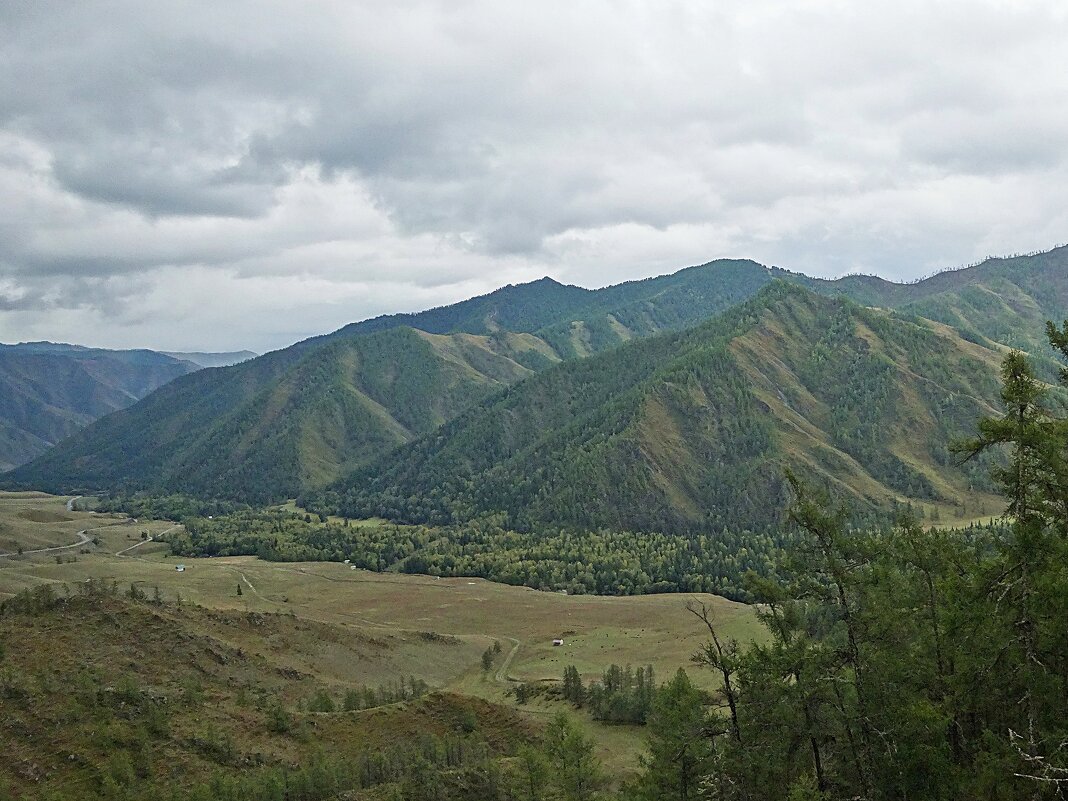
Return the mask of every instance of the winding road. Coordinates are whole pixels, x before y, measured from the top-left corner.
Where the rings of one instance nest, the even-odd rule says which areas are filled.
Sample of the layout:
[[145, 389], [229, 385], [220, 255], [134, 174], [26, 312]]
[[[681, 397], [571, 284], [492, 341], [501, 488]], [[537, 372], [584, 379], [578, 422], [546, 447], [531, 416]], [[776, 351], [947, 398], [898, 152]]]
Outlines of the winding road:
[[35, 549], [29, 549], [18, 552], [0, 552], [0, 557], [17, 556], [55, 552], [76, 548], [83, 546], [91, 542], [92, 538], [88, 536], [88, 532], [104, 527], [97, 527], [92, 529], [83, 529], [77, 532], [79, 540], [73, 544]]
[[[67, 545], [33, 549], [25, 549], [21, 551], [9, 552], [0, 552], [0, 557], [17, 556], [56, 552], [80, 547], [89, 543], [92, 538], [88, 536], [88, 531], [96, 530], [96, 528], [79, 530], [76, 534], [79, 539], [74, 543]], [[73, 506], [82, 496], [75, 496], [66, 501], [66, 508], [68, 512], [74, 511]]]
[[509, 652], [494, 676], [494, 680], [498, 683], [504, 684], [513, 681], [507, 677], [507, 672], [520, 647], [520, 642], [517, 638], [507, 637], [507, 639], [513, 643], [513, 647]]
[[153, 537], [151, 535], [145, 539], [141, 540], [134, 544], [115, 553], [114, 555], [118, 557], [124, 556], [128, 552], [133, 550], [133, 549], [153, 541]]
[[[34, 549], [28, 549], [12, 552], [0, 551], [0, 557], [22, 556], [63, 551], [81, 547], [90, 543], [93, 537], [88, 536], [90, 532], [117, 525], [121, 525], [127, 521], [123, 521], [119, 523], [111, 523], [100, 526], [79, 530], [76, 534], [78, 541], [68, 545], [56, 546]], [[153, 541], [153, 537], [149, 536], [146, 540], [142, 540], [129, 547], [117, 552], [115, 556], [121, 556], [136, 547]], [[73, 511], [74, 503], [83, 496], [74, 496], [67, 501], [66, 507], [68, 511]], [[180, 526], [175, 525], [160, 534], [168, 533]]]

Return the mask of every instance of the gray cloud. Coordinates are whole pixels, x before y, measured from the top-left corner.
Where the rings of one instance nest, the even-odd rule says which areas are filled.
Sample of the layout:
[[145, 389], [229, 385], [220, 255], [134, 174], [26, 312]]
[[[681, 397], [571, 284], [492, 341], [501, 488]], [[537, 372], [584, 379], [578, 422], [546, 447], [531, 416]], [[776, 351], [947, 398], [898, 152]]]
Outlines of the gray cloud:
[[828, 276], [858, 269], [905, 279], [995, 253], [1046, 247], [1067, 239], [1068, 13], [1055, 2], [757, 2], [579, 3], [403, 2], [71, 3], [16, 0], [0, 7], [0, 278], [0, 340], [44, 338], [176, 348], [268, 348], [372, 314], [425, 307], [545, 274], [591, 286], [640, 277], [721, 256], [743, 256]]

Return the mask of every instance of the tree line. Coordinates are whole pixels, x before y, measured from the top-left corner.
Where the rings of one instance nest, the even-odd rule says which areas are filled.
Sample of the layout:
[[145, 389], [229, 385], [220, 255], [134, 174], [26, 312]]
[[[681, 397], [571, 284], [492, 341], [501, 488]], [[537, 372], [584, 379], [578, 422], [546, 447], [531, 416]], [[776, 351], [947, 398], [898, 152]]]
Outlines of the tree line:
[[636, 671], [629, 666], [623, 667], [613, 664], [603, 671], [601, 677], [585, 686], [577, 669], [572, 665], [565, 668], [562, 683], [562, 697], [579, 708], [587, 708], [595, 720], [612, 723], [646, 724], [656, 691], [652, 666], [639, 667]]
[[208, 556], [253, 555], [269, 561], [341, 561], [368, 570], [444, 576], [479, 577], [511, 585], [576, 594], [627, 595], [660, 592], [709, 592], [736, 599], [748, 598], [743, 576], [751, 572], [767, 576], [773, 575], [776, 556], [792, 535], [782, 530], [755, 531], [745, 530], [687, 536], [656, 533], [640, 534], [608, 530], [582, 531], [545, 528], [530, 532], [519, 532], [502, 527], [500, 516], [487, 516], [460, 526], [403, 526], [382, 522], [320, 522], [319, 518], [276, 509], [244, 510], [221, 516], [186, 518], [183, 531], [172, 532], [165, 537], [174, 556]]

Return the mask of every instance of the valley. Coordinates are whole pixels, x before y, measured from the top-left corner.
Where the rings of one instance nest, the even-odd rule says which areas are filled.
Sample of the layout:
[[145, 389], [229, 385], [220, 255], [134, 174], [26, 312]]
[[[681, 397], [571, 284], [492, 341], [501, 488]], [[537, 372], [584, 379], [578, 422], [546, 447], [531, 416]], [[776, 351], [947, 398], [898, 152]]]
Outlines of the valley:
[[[100, 627], [99, 635], [119, 646], [130, 636], [139, 643], [136, 673], [155, 683], [145, 672], [188, 670], [181, 662], [164, 667], [167, 625], [179, 643], [207, 638], [213, 650], [244, 655], [234, 664], [230, 656], [221, 664], [229, 677], [217, 692], [233, 693], [235, 682], [270, 688], [295, 707], [324, 687], [338, 699], [351, 688], [383, 686], [408, 676], [426, 683], [437, 698], [474, 699], [495, 705], [482, 712], [515, 717], [517, 724], [540, 730], [552, 714], [570, 705], [539, 698], [520, 706], [513, 695], [517, 684], [557, 687], [564, 668], [572, 664], [590, 681], [611, 664], [653, 667], [656, 676], [668, 677], [680, 667], [688, 668], [697, 684], [712, 691], [719, 683], [712, 671], [692, 667], [690, 657], [707, 640], [707, 629], [685, 607], [687, 599], [707, 603], [728, 635], [746, 641], [763, 638], [751, 607], [706, 594], [672, 594], [625, 597], [575, 596], [466, 578], [442, 578], [352, 570], [348, 564], [321, 562], [273, 563], [250, 557], [187, 558], [170, 556], [168, 546], [153, 539], [175, 528], [172, 522], [68, 510], [66, 497], [4, 492], [0, 496], [0, 526], [12, 551], [22, 546], [24, 553], [0, 556], [0, 602], [45, 586], [76, 597], [79, 587], [117, 587], [117, 596], [101, 601], [124, 625], [149, 626], [162, 641], [154, 652], [153, 640]], [[605, 727], [580, 714], [576, 718], [597, 743], [600, 756], [623, 776], [633, 775], [642, 746], [641, 727]], [[83, 632], [81, 616], [53, 620], [50, 630], [64, 642], [85, 640], [100, 624], [91, 621]], [[88, 543], [60, 552], [30, 553], [30, 546], [71, 543], [83, 529], [92, 537]], [[9, 629], [0, 635], [9, 652], [31, 648], [21, 633]], [[499, 642], [503, 650], [489, 673], [480, 668], [480, 654]], [[216, 725], [240, 738], [242, 714], [216, 720]], [[92, 663], [122, 666], [123, 657], [99, 655]], [[255, 669], [240, 666], [253, 657], [266, 661]], [[38, 643], [39, 659], [51, 650]], [[37, 764], [31, 748], [24, 758]], [[136, 623], [147, 613], [152, 623]]]
[[[842, 786], [862, 786], [872, 770], [895, 782], [896, 761], [884, 764], [867, 721], [945, 752], [965, 737], [977, 754], [951, 758], [1013, 760], [988, 733], [1009, 707], [981, 678], [949, 694], [956, 670], [986, 672], [992, 648], [975, 632], [1013, 629], [985, 583], [1012, 558], [1048, 572], [1062, 544], [1059, 449], [1031, 442], [1062, 443], [1068, 394], [1056, 357], [1068, 357], [1068, 328], [1049, 327], [1046, 346], [1026, 327], [1066, 305], [1058, 285], [1039, 303], [1035, 280], [992, 262], [906, 287], [853, 278], [829, 285], [748, 262], [725, 262], [593, 292], [544, 280], [416, 315], [370, 320], [236, 365], [194, 371], [83, 429], [5, 477], [0, 499], [0, 735], [18, 742], [0, 771], [0, 797], [62, 799], [84, 787], [108, 801], [145, 801], [166, 784], [174, 801], [513, 799], [657, 799], [686, 776], [673, 755], [692, 748], [700, 770], [758, 787], [767, 762], [802, 798], [831, 799], [823, 766], [829, 759]], [[1012, 509], [1042, 496], [1033, 515], [1042, 556], [1028, 554], [1019, 524], [1001, 516], [1019, 475], [1039, 477]], [[897, 708], [897, 695], [963, 718], [947, 741], [944, 722], [915, 733], [916, 708]], [[1057, 603], [1043, 602], [1034, 648], [1058, 663]], [[1062, 266], [1059, 252], [1014, 267], [1053, 275]], [[926, 780], [976, 788], [986, 780], [961, 773]], [[1032, 680], [1018, 662], [1008, 697]], [[910, 777], [927, 771], [923, 752], [908, 756]], [[806, 740], [812, 757], [814, 780], [794, 744]], [[1030, 713], [1046, 727], [1060, 720], [1048, 707]], [[1003, 468], [1022, 453], [1034, 463], [1022, 472]], [[1056, 595], [1056, 577], [1027, 592]], [[1026, 606], [1010, 583], [1001, 596]], [[997, 286], [1006, 304], [984, 303]]]
[[0, 774], [0, 801], [1068, 801], [1068, 47], [1068, 6], [1048, 0], [964, 3], [566, 3], [24, 2], [0, 2]]
[[[708, 633], [684, 608], [688, 595], [670, 594], [626, 597], [576, 596], [497, 584], [479, 579], [444, 578], [353, 570], [341, 563], [274, 563], [250, 557], [187, 558], [171, 556], [165, 544], [140, 540], [142, 531], [153, 537], [174, 527], [169, 521], [127, 521], [126, 517], [77, 512], [63, 514], [65, 499], [42, 495], [27, 499], [0, 493], [0, 519], [6, 527], [29, 507], [40, 518], [73, 518], [25, 526], [11, 538], [23, 546], [70, 537], [64, 531], [44, 532], [53, 526], [87, 529], [99, 542], [71, 556], [44, 554], [9, 555], [0, 567], [0, 598], [40, 583], [74, 584], [88, 579], [137, 585], [207, 607], [245, 612], [284, 613], [332, 624], [411, 635], [428, 632], [456, 637], [468, 643], [464, 667], [434, 665], [441, 672], [421, 678], [446, 688], [477, 662], [478, 653], [496, 638], [521, 643], [508, 675], [519, 681], [556, 680], [566, 664], [576, 664], [589, 676], [599, 671], [608, 655], [622, 664], [651, 664], [663, 674], [684, 665]], [[692, 595], [716, 608], [732, 636], [751, 637], [756, 629], [750, 607], [709, 595]], [[406, 673], [418, 662], [435, 663], [418, 657], [398, 669]], [[553, 649], [552, 639], [563, 636], [567, 648]], [[370, 674], [351, 679], [370, 682], [382, 677]], [[181, 574], [175, 570], [176, 563], [186, 566]]]
[[223, 353], [165, 353], [148, 350], [111, 350], [48, 342], [25, 342], [13, 345], [0, 343], [0, 472], [20, 465], [41, 454], [57, 442], [106, 414], [129, 406], [175, 378], [204, 368], [230, 365], [256, 357], [253, 352]]

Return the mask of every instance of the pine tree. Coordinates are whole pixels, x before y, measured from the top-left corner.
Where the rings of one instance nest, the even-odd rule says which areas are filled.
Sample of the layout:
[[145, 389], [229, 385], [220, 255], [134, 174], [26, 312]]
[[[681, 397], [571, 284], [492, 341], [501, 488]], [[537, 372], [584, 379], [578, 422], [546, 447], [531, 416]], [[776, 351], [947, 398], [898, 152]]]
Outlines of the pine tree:
[[546, 729], [546, 751], [558, 786], [565, 801], [589, 801], [604, 783], [604, 777], [593, 753], [593, 741], [581, 732], [576, 725], [566, 714], [561, 712], [554, 717]]
[[569, 701], [577, 706], [581, 706], [584, 702], [586, 697], [586, 692], [582, 682], [581, 676], [575, 666], [570, 665], [564, 669], [563, 680], [563, 696], [565, 700]]
[[[1049, 716], [1039, 689], [1050, 684], [1053, 658], [1063, 666], [1068, 659], [1049, 653], [1051, 645], [1065, 645], [1063, 619], [1053, 611], [1060, 607], [1065, 589], [1061, 571], [1068, 529], [1068, 468], [1065, 461], [1068, 439], [1065, 421], [1053, 418], [1047, 406], [1047, 390], [1036, 378], [1028, 358], [1015, 350], [1006, 356], [1002, 368], [1004, 415], [980, 421], [978, 437], [958, 448], [969, 458], [995, 447], [1008, 447], [1008, 462], [994, 471], [1009, 500], [1007, 514], [1012, 520], [1009, 538], [1001, 544], [1000, 558], [987, 589], [991, 597], [997, 599], [997, 609], [1009, 615], [1005, 622], [1014, 635], [1007, 644], [1010, 659], [1002, 658], [1000, 667], [1017, 706], [1026, 715], [1012, 735], [1021, 743], [1021, 755], [1028, 763], [1043, 760], [1050, 747], [1062, 752], [1064, 746], [1044, 741]], [[1052, 345], [1068, 357], [1068, 322], [1062, 331], [1050, 324], [1048, 331]], [[1063, 667], [1060, 683], [1068, 690]], [[1068, 383], [1068, 370], [1062, 370], [1062, 380]]]
[[644, 763], [645, 770], [639, 784], [639, 797], [648, 801], [690, 801], [698, 797], [699, 780], [708, 772], [711, 756], [711, 743], [705, 732], [706, 720], [702, 693], [693, 686], [684, 670], [680, 668], [672, 679], [656, 693], [648, 723], [648, 756]]

